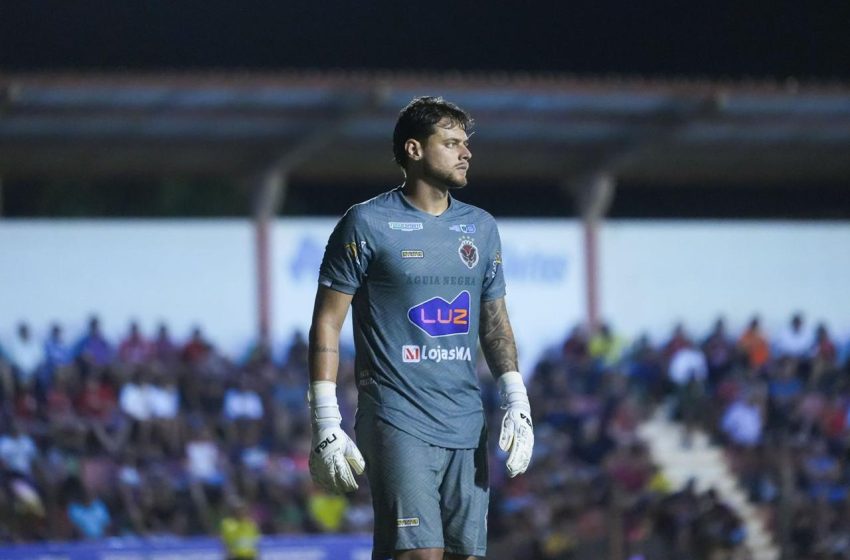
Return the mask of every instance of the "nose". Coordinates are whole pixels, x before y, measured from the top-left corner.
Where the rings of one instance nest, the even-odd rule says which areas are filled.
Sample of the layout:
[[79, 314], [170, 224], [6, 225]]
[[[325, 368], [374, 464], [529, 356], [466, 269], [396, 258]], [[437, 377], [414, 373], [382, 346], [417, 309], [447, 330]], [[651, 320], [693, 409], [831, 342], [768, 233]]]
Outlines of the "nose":
[[461, 160], [470, 160], [472, 156], [471, 152], [467, 146], [461, 144], [462, 148], [460, 155]]

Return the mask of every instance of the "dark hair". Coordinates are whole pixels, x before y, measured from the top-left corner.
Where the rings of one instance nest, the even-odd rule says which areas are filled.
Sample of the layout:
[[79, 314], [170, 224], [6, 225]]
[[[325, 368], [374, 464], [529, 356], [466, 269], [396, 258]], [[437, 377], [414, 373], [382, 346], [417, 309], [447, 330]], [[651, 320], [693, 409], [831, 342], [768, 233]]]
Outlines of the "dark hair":
[[406, 167], [407, 157], [404, 146], [408, 139], [425, 140], [433, 133], [435, 125], [445, 119], [467, 131], [473, 124], [473, 120], [468, 113], [453, 103], [446, 101], [441, 97], [424, 96], [415, 98], [405, 107], [401, 111], [393, 132], [393, 152], [396, 163], [403, 168]]

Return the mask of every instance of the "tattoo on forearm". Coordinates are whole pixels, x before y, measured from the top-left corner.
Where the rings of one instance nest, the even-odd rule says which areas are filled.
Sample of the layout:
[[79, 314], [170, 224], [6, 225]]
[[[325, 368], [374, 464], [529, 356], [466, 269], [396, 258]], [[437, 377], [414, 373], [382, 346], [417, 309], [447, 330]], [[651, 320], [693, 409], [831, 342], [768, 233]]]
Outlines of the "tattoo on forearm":
[[482, 307], [479, 332], [483, 353], [492, 373], [497, 376], [508, 371], [518, 371], [517, 351], [514, 337], [503, 297], [497, 300], [485, 302]]
[[318, 346], [311, 348], [311, 353], [315, 354], [322, 353], [329, 353], [338, 354], [338, 349], [330, 347], [324, 346]]

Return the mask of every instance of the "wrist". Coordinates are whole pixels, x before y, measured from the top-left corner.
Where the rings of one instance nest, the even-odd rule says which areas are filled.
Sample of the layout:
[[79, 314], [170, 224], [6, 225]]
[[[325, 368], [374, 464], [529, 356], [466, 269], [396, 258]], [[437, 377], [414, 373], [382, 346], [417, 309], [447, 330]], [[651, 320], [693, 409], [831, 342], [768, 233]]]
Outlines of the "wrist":
[[519, 407], [530, 410], [530, 405], [522, 376], [519, 372], [512, 371], [504, 373], [497, 378], [497, 384], [498, 386], [503, 408], [514, 407]]
[[341, 416], [336, 395], [336, 382], [324, 381], [312, 381], [308, 390], [308, 400], [311, 410], [311, 421], [316, 427], [323, 428], [337, 426], [341, 424]]

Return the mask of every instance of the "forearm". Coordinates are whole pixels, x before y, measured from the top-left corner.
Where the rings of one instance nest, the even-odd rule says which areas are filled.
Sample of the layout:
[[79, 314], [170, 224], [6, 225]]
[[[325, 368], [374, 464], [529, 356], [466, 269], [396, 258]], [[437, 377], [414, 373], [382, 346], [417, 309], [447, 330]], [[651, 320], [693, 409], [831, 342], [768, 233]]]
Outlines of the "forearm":
[[339, 342], [340, 332], [338, 326], [320, 322], [312, 324], [309, 335], [309, 346], [308, 361], [310, 381], [327, 381], [336, 382], [339, 363]]
[[479, 330], [479, 337], [485, 358], [493, 376], [497, 378], [506, 372], [519, 371], [516, 344], [505, 304], [504, 297], [496, 300], [483, 302]]

